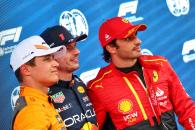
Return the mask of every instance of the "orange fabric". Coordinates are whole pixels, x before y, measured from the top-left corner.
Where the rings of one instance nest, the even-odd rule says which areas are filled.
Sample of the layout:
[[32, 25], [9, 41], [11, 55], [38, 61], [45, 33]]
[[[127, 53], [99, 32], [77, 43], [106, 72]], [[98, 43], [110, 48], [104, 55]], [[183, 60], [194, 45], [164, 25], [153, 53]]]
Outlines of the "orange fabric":
[[56, 130], [66, 130], [64, 123], [59, 115], [51, 103], [49, 103], [48, 99], [48, 95], [47, 95], [36, 89], [29, 87], [27, 87], [21, 86], [21, 91], [20, 96], [24, 96], [27, 104], [17, 115], [14, 122], [14, 130], [34, 129], [49, 130], [47, 129]]

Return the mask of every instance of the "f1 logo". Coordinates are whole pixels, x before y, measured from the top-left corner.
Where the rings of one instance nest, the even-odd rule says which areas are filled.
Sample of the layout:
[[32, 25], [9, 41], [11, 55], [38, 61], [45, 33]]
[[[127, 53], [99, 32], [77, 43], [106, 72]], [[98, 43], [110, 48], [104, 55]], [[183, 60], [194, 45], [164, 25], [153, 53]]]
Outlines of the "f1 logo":
[[[145, 19], [142, 17], [136, 17], [135, 13], [137, 12], [138, 0], [133, 0], [135, 1], [127, 2], [120, 4], [118, 15], [120, 17], [124, 17], [131, 22], [134, 22], [139, 21]], [[131, 16], [128, 16], [128, 12], [130, 15]]]
[[134, 1], [123, 3], [120, 5], [118, 14], [119, 18], [121, 16], [126, 16], [127, 13], [135, 14], [137, 9], [138, 1], [136, 0]]
[[1, 46], [5, 45], [7, 41], [12, 40], [14, 41], [12, 42], [17, 42], [19, 39], [21, 33], [22, 27], [20, 27], [22, 26], [10, 29], [5, 30], [0, 32], [0, 46]]
[[183, 61], [186, 63], [190, 61], [191, 61], [195, 60], [195, 39], [191, 39], [193, 40], [186, 41], [183, 45], [182, 53], [183, 57]]

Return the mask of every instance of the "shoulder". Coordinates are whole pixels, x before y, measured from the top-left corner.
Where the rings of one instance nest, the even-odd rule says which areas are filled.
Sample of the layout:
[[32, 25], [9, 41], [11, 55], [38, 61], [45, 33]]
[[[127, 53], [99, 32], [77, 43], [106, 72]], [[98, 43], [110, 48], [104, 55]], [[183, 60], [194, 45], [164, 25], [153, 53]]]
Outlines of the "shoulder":
[[144, 62], [167, 62], [167, 59], [165, 57], [156, 55], [152, 56], [153, 55], [142, 55], [139, 59]]
[[33, 112], [37, 113], [41, 111], [43, 112], [43, 110], [47, 110], [47, 106], [49, 105], [47, 102], [43, 101], [38, 98], [30, 96], [24, 96], [26, 97], [21, 97], [17, 100], [16, 105], [16, 109], [14, 110], [18, 110], [19, 114], [21, 111], [21, 113], [25, 113], [28, 114]]
[[140, 63], [144, 66], [152, 66], [150, 67], [155, 66], [161, 66], [168, 63], [168, 61], [165, 57], [161, 56], [156, 56], [158, 55], [153, 56], [149, 55], [143, 55], [139, 57], [139, 59]]
[[[37, 104], [28, 104], [25, 106], [19, 111], [18, 112], [15, 118], [14, 125], [15, 129], [16, 127], [19, 128], [34, 128], [38, 126], [42, 128], [45, 125], [49, 124], [49, 120], [46, 118], [49, 118], [45, 115], [47, 115], [45, 111], [42, 107], [40, 103], [39, 105]], [[46, 124], [43, 124], [44, 123]]]
[[92, 89], [93, 87], [94, 86], [101, 83], [105, 78], [109, 76], [109, 75], [112, 71], [109, 66], [108, 66], [101, 68], [98, 73], [96, 77], [88, 82], [87, 87], [88, 89]]

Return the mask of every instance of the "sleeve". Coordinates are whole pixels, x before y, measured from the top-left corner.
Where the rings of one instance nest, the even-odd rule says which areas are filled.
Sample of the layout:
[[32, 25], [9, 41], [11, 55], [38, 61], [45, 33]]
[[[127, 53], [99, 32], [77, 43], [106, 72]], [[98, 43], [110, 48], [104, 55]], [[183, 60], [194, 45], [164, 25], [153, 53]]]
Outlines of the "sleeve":
[[51, 126], [51, 124], [49, 120], [47, 118], [45, 113], [36, 107], [32, 108], [27, 106], [28, 107], [23, 108], [17, 115], [14, 122], [14, 130], [18, 130], [35, 129], [48, 130]]
[[88, 90], [87, 93], [90, 99], [90, 101], [91, 101], [95, 111], [98, 124], [99, 128], [99, 130], [102, 130], [102, 128], [106, 119], [106, 113], [103, 103], [98, 99], [101, 98], [96, 95], [96, 91], [92, 89], [86, 89]]
[[177, 75], [174, 71], [170, 64], [167, 62], [165, 63], [167, 63], [166, 67], [168, 72], [167, 75], [169, 78], [169, 86], [170, 96], [175, 113], [177, 114], [179, 123], [184, 126], [185, 130], [195, 130], [195, 104], [185, 90]]

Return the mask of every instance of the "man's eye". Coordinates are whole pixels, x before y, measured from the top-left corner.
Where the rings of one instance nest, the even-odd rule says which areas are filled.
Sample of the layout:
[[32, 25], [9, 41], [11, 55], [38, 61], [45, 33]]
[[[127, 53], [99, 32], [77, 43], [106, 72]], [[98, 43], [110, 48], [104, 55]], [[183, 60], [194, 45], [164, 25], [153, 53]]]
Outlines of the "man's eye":
[[44, 59], [44, 61], [49, 61], [53, 60], [53, 55], [49, 55], [51, 56], [46, 56]]
[[135, 35], [125, 38], [125, 41], [130, 41], [136, 38], [136, 35]]

